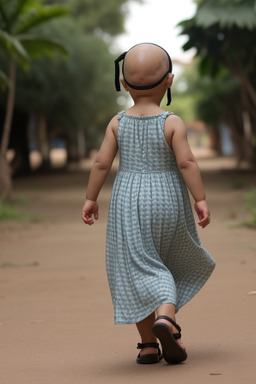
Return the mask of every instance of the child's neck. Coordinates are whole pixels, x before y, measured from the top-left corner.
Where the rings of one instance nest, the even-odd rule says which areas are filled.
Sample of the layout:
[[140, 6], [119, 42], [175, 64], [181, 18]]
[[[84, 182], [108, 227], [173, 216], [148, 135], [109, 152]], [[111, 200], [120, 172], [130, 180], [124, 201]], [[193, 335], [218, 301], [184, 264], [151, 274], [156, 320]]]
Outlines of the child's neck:
[[140, 102], [136, 101], [134, 105], [127, 110], [127, 113], [132, 115], [139, 116], [143, 116], [156, 115], [161, 113], [165, 111], [159, 106], [159, 104], [153, 102], [145, 101], [140, 100]]

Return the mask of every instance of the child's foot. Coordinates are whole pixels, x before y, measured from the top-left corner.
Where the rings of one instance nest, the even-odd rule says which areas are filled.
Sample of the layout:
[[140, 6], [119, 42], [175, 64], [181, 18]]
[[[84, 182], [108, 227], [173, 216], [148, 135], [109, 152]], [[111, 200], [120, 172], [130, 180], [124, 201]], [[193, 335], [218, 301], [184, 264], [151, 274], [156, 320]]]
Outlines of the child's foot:
[[137, 357], [137, 363], [140, 364], [149, 364], [158, 363], [161, 359], [162, 358], [158, 343], [152, 342], [154, 343], [138, 343], [137, 349], [141, 349], [141, 351]]
[[[165, 319], [158, 319], [157, 321], [157, 318], [154, 324], [161, 323], [165, 324], [169, 327], [172, 334], [180, 333], [179, 332], [179, 331], [172, 323], [171, 324], [169, 320]], [[181, 338], [177, 339], [176, 341], [181, 347], [182, 348], [185, 350], [185, 347], [181, 340]]]
[[180, 339], [181, 339], [181, 329], [177, 323], [172, 319], [166, 316], [158, 316], [153, 326], [152, 330], [154, 334], [160, 341], [162, 346], [163, 354], [164, 359], [169, 363], [178, 363], [183, 361], [187, 359], [187, 354], [184, 346]]
[[158, 353], [158, 349], [156, 348], [148, 347], [144, 347], [143, 349], [142, 347], [140, 354], [141, 356], [149, 354], [156, 354]]

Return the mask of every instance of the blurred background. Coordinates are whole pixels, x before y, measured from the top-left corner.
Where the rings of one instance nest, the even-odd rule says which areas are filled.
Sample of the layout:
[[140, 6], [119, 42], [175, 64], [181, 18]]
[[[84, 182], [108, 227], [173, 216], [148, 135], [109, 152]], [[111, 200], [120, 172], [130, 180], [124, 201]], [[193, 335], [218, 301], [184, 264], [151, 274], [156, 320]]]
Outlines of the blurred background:
[[126, 92], [116, 93], [114, 87], [114, 59], [122, 52], [137, 43], [148, 41], [162, 45], [170, 54], [174, 63], [175, 80], [172, 91], [173, 99], [171, 106], [166, 108], [165, 99], [162, 106], [180, 116], [186, 124], [190, 143], [197, 158], [216, 159], [215, 165], [220, 169], [225, 165], [234, 170], [250, 173], [254, 177], [256, 153], [256, 32], [256, 2], [252, 0], [181, 0], [175, 3], [165, 0], [75, 0], [0, 0], [0, 124], [1, 150], [0, 163], [0, 196], [7, 201], [12, 199], [14, 190], [13, 181], [23, 177], [33, 178], [37, 175], [54, 172], [68, 172], [88, 168], [102, 140], [106, 126], [111, 117], [131, 104]]
[[[170, 375], [177, 382], [191, 382], [192, 376], [198, 384], [208, 382], [211, 375], [218, 375], [218, 382], [227, 384], [255, 384], [256, 264], [256, 160], [256, 0], [0, 0], [0, 288], [1, 314], [0, 321], [3, 382], [15, 384], [76, 383], [141, 383], [144, 373], [149, 384], [157, 382], [160, 373], [169, 383]], [[110, 118], [132, 104], [126, 92], [117, 93], [114, 84], [114, 59], [135, 44], [148, 41], [163, 46], [172, 56], [175, 75], [170, 106], [163, 100], [162, 107], [179, 115], [185, 122], [190, 143], [201, 170], [212, 218], [211, 225], [204, 230], [199, 229], [200, 239], [217, 263], [216, 271], [200, 294], [179, 313], [179, 322], [184, 328], [185, 345], [189, 348], [189, 363], [182, 366], [144, 372], [134, 362], [138, 338], [134, 327], [114, 327], [111, 301], [104, 265], [106, 224], [113, 181], [118, 167], [118, 156], [99, 196], [100, 218], [94, 227], [85, 226], [80, 218], [89, 172]]]

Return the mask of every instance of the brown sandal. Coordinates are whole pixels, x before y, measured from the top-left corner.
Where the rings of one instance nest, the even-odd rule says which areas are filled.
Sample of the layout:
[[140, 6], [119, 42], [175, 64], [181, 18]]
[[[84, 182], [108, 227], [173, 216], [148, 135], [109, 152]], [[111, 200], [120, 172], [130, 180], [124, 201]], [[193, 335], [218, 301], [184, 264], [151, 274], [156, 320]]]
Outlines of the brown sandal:
[[178, 331], [177, 333], [172, 333], [169, 327], [164, 323], [158, 322], [153, 325], [152, 330], [155, 336], [160, 340], [162, 347], [163, 352], [163, 356], [166, 361], [171, 364], [179, 363], [187, 359], [187, 355], [186, 350], [179, 345], [176, 340], [181, 338], [181, 329], [177, 323], [174, 320], [167, 316], [158, 316], [155, 321], [162, 319], [168, 320]]
[[140, 364], [152, 364], [160, 362], [160, 361], [162, 358], [161, 352], [158, 343], [138, 343], [137, 348], [138, 349], [142, 349], [148, 347], [156, 348], [158, 349], [158, 353], [156, 354], [146, 354], [141, 356], [139, 352], [139, 354], [137, 357], [137, 363]]

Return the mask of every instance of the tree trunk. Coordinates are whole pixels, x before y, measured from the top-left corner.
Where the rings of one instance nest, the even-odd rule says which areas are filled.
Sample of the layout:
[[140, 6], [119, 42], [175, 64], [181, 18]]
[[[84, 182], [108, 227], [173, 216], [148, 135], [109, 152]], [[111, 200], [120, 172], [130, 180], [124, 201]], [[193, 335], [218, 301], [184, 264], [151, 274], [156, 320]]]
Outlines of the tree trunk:
[[[244, 149], [245, 158], [250, 164], [255, 169], [256, 152], [255, 137], [256, 132], [255, 125], [252, 123], [255, 121], [256, 115], [255, 111], [256, 107], [256, 94], [253, 88], [251, 84], [248, 85], [248, 81], [246, 80], [246, 76], [241, 76], [240, 87], [241, 91], [242, 109], [243, 107], [242, 114], [242, 121], [243, 129], [244, 143], [245, 151]], [[253, 89], [251, 93], [255, 93], [255, 100], [253, 100], [252, 95], [250, 99], [249, 87]]]
[[47, 121], [45, 115], [41, 114], [39, 117], [38, 134], [39, 144], [39, 148], [42, 155], [42, 160], [43, 160], [41, 168], [48, 169], [49, 167], [49, 147], [48, 138], [47, 125]]
[[6, 114], [1, 142], [0, 155], [0, 196], [3, 195], [9, 200], [11, 199], [12, 185], [11, 174], [9, 166], [7, 160], [7, 153], [10, 136], [12, 121], [14, 105], [15, 95], [16, 71], [16, 63], [14, 59], [11, 59], [10, 64], [9, 76], [10, 82], [8, 94]]
[[7, 201], [11, 201], [12, 197], [12, 183], [11, 172], [10, 167], [6, 158], [1, 156], [0, 159], [0, 197], [2, 197], [6, 198]]
[[256, 93], [254, 88], [252, 84], [248, 78], [242, 73], [240, 77], [241, 79], [241, 81], [244, 85], [249, 97], [250, 97], [252, 102], [255, 108], [256, 106]]
[[77, 131], [77, 147], [78, 159], [81, 160], [86, 157], [86, 145], [85, 134], [83, 129], [79, 128]]

